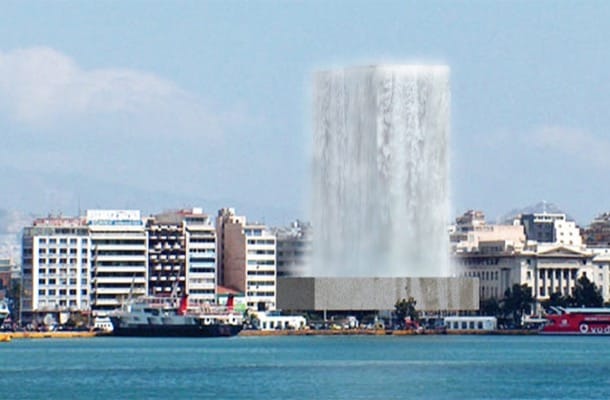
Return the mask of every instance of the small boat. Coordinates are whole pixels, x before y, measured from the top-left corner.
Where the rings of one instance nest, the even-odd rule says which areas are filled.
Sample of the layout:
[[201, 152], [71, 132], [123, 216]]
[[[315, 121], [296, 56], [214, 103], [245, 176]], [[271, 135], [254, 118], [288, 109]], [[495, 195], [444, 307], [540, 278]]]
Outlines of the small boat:
[[610, 308], [575, 308], [551, 307], [553, 313], [546, 315], [547, 322], [541, 329], [540, 334], [551, 335], [610, 335]]
[[9, 335], [0, 335], [0, 342], [10, 342], [11, 340], [11, 336]]
[[8, 317], [10, 313], [8, 305], [6, 301], [4, 300], [0, 300], [0, 326], [3, 324], [4, 320]]
[[161, 337], [228, 337], [237, 335], [243, 329], [243, 316], [233, 311], [233, 298], [229, 297], [226, 307], [216, 307], [208, 306], [190, 308], [187, 294], [178, 300], [174, 297], [140, 297], [133, 300], [122, 310], [110, 314], [110, 319], [113, 326], [112, 334], [116, 336]]

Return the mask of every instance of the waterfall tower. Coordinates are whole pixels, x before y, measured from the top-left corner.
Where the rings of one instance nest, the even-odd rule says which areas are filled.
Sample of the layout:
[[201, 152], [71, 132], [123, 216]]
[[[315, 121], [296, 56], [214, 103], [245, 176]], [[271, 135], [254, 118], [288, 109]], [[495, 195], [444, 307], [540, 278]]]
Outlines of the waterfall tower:
[[449, 221], [449, 141], [450, 99], [449, 68], [444, 66], [380, 65], [318, 72], [314, 77], [312, 222], [315, 230], [313, 247], [312, 276], [327, 277], [446, 277], [450, 275], [447, 225]]

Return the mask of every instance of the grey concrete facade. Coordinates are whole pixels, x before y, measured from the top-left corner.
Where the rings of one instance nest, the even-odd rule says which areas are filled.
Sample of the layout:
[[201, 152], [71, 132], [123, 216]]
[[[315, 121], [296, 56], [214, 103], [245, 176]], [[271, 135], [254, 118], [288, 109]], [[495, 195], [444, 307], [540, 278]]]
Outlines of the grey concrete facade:
[[467, 278], [329, 278], [324, 277], [290, 278], [278, 278], [277, 287], [277, 305], [279, 309], [290, 310], [327, 311], [359, 311], [394, 310], [395, 301], [413, 296], [417, 302], [416, 308], [421, 311], [456, 311], [479, 310], [479, 279]]

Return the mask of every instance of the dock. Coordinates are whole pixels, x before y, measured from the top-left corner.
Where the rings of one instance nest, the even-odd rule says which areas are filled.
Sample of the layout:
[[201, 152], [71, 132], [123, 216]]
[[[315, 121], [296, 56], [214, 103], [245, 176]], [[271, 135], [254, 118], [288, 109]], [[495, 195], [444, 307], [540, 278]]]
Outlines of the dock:
[[67, 331], [43, 332], [17, 331], [19, 332], [0, 332], [0, 342], [9, 342], [14, 339], [66, 339], [87, 338], [91, 338], [99, 335], [99, 332], [87, 331]]

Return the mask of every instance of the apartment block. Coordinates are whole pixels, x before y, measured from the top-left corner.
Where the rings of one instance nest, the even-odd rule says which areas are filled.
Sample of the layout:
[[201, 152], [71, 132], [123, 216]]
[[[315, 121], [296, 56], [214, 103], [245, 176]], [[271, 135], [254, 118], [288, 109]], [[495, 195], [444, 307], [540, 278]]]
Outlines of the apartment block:
[[148, 278], [147, 237], [146, 228], [138, 210], [88, 210], [86, 216], [86, 223], [89, 230], [92, 259], [92, 307], [94, 311], [101, 312], [113, 310], [119, 307], [129, 298], [148, 294]]
[[149, 291], [151, 295], [163, 295], [188, 293], [190, 303], [214, 303], [216, 299], [216, 231], [208, 216], [199, 208], [173, 211], [155, 215], [147, 221], [149, 261]]
[[234, 209], [224, 208], [218, 211], [216, 222], [218, 241], [219, 271], [220, 284], [246, 294], [247, 306], [252, 309], [263, 309], [272, 310], [276, 308], [276, 237], [264, 224], [247, 223], [245, 217], [236, 215]]
[[85, 221], [81, 218], [49, 217], [35, 220], [32, 225], [24, 229], [22, 243], [22, 283], [23, 287], [22, 298], [22, 309], [26, 320], [30, 320], [38, 314], [73, 311], [90, 311], [90, 289], [91, 285], [90, 262], [90, 252], [91, 246]]

